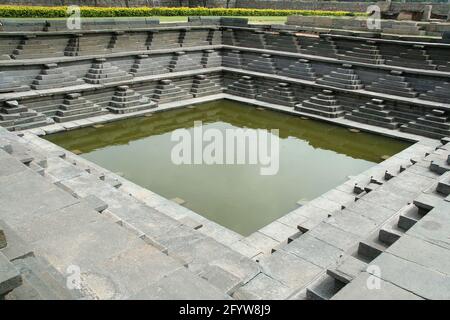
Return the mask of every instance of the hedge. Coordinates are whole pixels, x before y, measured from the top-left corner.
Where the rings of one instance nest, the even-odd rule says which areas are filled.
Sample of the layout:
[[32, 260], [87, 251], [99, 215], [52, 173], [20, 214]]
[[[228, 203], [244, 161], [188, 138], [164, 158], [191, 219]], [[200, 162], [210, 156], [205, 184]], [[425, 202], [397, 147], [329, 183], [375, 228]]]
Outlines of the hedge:
[[[211, 8], [197, 7], [193, 8], [185, 7], [161, 7], [153, 8], [145, 7], [133, 8], [111, 7], [80, 7], [80, 12], [82, 17], [137, 17], [160, 16], [287, 16], [292, 15], [315, 16], [358, 16], [367, 15], [364, 13], [357, 13], [345, 11], [296, 10], [253, 9], [235, 8]], [[67, 6], [44, 7], [46, 6], [15, 6], [5, 5], [0, 7], [0, 17], [17, 18], [59, 18], [68, 17]]]

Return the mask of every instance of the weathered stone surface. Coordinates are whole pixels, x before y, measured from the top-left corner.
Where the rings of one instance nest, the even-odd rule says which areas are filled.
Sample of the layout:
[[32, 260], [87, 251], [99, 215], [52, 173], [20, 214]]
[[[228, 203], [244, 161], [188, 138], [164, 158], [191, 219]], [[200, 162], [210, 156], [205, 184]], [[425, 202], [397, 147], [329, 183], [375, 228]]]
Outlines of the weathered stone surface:
[[175, 299], [182, 300], [217, 300], [230, 299], [230, 297], [223, 293], [203, 279], [184, 269], [179, 269], [174, 272], [141, 290], [140, 292], [132, 296], [131, 299], [142, 300], [140, 299], [163, 300], [171, 300]]
[[332, 300], [422, 300], [422, 298], [387, 281], [380, 279], [380, 288], [369, 289], [367, 285], [368, 280], [372, 282], [370, 277], [374, 277], [368, 273], [364, 272], [363, 273], [346, 286], [334, 296], [333, 295]]
[[318, 276], [318, 275], [324, 271], [319, 267], [303, 259], [286, 252], [280, 250], [269, 256], [265, 257], [260, 260], [260, 264], [263, 272], [270, 277], [275, 279], [281, 282], [285, 285], [293, 289], [299, 289], [305, 286]]
[[293, 293], [292, 289], [284, 285], [280, 282], [268, 276], [263, 273], [260, 273], [254, 278], [246, 284], [240, 288], [233, 294], [233, 298], [241, 300], [261, 300], [266, 299], [270, 300], [274, 299], [275, 300], [286, 299], [289, 295]]

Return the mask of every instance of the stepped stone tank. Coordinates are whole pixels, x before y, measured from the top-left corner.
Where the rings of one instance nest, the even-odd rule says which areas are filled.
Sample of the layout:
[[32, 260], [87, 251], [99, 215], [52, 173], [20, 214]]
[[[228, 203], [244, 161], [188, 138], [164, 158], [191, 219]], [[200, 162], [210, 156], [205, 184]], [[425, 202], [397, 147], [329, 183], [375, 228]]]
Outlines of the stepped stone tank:
[[[346, 35], [311, 31], [307, 35], [299, 26], [251, 25], [244, 19], [221, 18], [195, 19], [186, 23], [164, 25], [153, 19], [139, 19], [127, 23], [103, 22], [102, 28], [88, 23], [79, 31], [66, 31], [59, 21], [36, 21], [24, 24], [17, 30], [12, 22], [4, 23], [0, 36], [0, 174], [2, 208], [0, 214], [0, 271], [0, 297], [7, 299], [35, 298], [170, 299], [393, 299], [450, 299], [449, 243], [450, 117], [449, 64], [450, 44], [400, 37], [368, 37], [356, 31]], [[105, 123], [218, 99], [238, 101], [300, 117], [320, 120], [350, 128], [356, 133], [362, 130], [407, 140], [414, 144], [408, 148], [266, 226], [248, 237], [242, 236], [78, 156], [76, 150], [68, 151], [41, 138], [45, 135], [85, 127], [100, 126]], [[71, 291], [64, 285], [66, 269], [72, 257], [62, 251], [75, 238], [83, 242], [76, 262], [88, 269], [81, 289]], [[381, 268], [380, 290], [370, 290], [362, 285], [374, 276], [367, 271], [372, 264]], [[19, 194], [30, 194], [27, 204], [17, 198]], [[63, 223], [61, 216], [74, 224]]]

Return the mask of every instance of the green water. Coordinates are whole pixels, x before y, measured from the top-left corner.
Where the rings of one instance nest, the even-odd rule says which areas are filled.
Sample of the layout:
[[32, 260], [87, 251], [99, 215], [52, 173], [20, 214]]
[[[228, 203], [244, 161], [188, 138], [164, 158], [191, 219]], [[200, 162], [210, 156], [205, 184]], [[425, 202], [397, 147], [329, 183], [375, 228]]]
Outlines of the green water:
[[[409, 143], [367, 133], [353, 133], [345, 128], [311, 120], [307, 120], [267, 110], [262, 111], [244, 104], [223, 100], [196, 106], [192, 109], [186, 108], [155, 114], [151, 117], [142, 117], [111, 123], [99, 128], [86, 128], [48, 136], [47, 139], [69, 150], [81, 150], [83, 157], [114, 172], [121, 172], [128, 179], [169, 199], [177, 197], [186, 201], [185, 206], [202, 215], [245, 236], [253, 232], [298, 207], [297, 201], [307, 202], [346, 181], [349, 176], [356, 175], [382, 161], [381, 156], [395, 154], [407, 147]], [[179, 128], [185, 128], [192, 132], [194, 123], [197, 119], [203, 122], [203, 130], [214, 128], [223, 131], [229, 128], [243, 128], [267, 130], [279, 128], [279, 172], [275, 175], [260, 175], [260, 164], [232, 165], [176, 165], [171, 160], [171, 150], [178, 143], [170, 140], [172, 131]]]

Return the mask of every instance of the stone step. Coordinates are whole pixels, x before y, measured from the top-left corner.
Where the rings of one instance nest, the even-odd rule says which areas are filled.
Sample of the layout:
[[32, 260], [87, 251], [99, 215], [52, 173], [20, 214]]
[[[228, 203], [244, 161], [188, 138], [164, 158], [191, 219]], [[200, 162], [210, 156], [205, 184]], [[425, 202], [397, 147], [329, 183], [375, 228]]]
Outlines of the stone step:
[[20, 272], [28, 288], [21, 289], [20, 286], [17, 291], [10, 293], [16, 296], [16, 298], [23, 299], [20, 296], [20, 291], [33, 289], [42, 300], [72, 300], [81, 297], [81, 293], [76, 290], [72, 291], [67, 288], [64, 276], [57, 271], [46, 261], [42, 258], [38, 258], [33, 256], [29, 256], [22, 259], [18, 259], [13, 262], [15, 266]]
[[450, 178], [448, 174], [444, 174], [439, 180], [436, 190], [436, 191], [445, 196], [448, 196], [450, 193]]
[[340, 282], [343, 286], [349, 283], [361, 273], [367, 269], [367, 264], [351, 256], [347, 256], [341, 264], [333, 268], [327, 270], [327, 275], [335, 279], [335, 281]]
[[413, 204], [409, 204], [409, 205], [405, 207], [400, 211], [397, 226], [402, 230], [406, 231], [410, 229], [416, 222], [422, 218], [422, 215], [421, 215], [418, 207]]
[[328, 275], [324, 275], [311, 286], [307, 287], [306, 292], [306, 298], [309, 300], [330, 300], [341, 288], [342, 290], [343, 285], [332, 277]]
[[361, 241], [359, 242], [358, 251], [358, 256], [361, 256], [369, 261], [373, 260], [379, 255], [383, 252], [385, 251], [388, 246], [388, 245], [380, 241], [378, 237], [380, 235], [376, 234], [372, 234], [367, 240]]
[[15, 267], [4, 254], [0, 251], [0, 299], [7, 294], [22, 284], [22, 278], [19, 272]]

